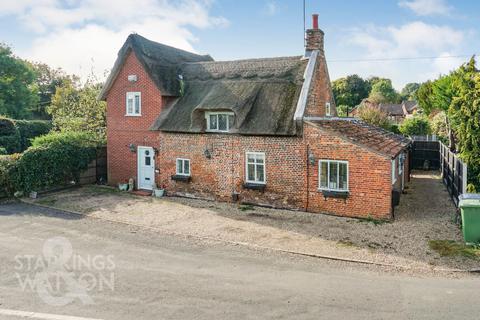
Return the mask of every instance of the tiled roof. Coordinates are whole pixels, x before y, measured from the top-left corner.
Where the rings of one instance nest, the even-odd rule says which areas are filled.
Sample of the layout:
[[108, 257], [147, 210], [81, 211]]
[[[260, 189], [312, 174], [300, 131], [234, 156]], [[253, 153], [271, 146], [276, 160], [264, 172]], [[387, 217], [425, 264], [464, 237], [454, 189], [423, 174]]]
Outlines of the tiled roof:
[[402, 104], [386, 103], [380, 103], [378, 107], [381, 110], [386, 113], [390, 116], [403, 116], [404, 114]]
[[370, 125], [360, 120], [351, 118], [335, 118], [333, 119], [308, 119], [307, 122], [321, 129], [327, 130], [347, 140], [376, 152], [393, 158], [397, 155], [411, 143], [410, 139], [400, 135], [390, 132], [378, 127]]

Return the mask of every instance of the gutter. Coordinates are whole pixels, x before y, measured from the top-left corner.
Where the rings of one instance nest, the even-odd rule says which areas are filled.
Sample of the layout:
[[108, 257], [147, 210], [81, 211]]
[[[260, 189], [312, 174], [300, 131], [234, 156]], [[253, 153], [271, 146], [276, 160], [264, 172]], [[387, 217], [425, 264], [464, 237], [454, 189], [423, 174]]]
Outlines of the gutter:
[[314, 71], [315, 66], [319, 52], [318, 50], [312, 51], [306, 68], [303, 76], [304, 80], [299, 98], [297, 103], [296, 110], [294, 116], [294, 121], [301, 121], [305, 112], [306, 106], [308, 100], [308, 96], [312, 83]]

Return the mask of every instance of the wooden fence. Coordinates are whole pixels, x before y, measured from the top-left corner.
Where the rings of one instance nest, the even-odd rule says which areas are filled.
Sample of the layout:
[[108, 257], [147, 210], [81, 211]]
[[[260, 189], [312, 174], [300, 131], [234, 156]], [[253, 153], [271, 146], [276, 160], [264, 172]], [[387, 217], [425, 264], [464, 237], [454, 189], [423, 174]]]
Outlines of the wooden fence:
[[82, 185], [96, 183], [106, 183], [107, 175], [107, 166], [106, 147], [102, 147], [97, 149], [97, 153], [96, 158], [91, 162], [86, 170], [80, 174], [80, 179], [79, 184]]
[[458, 206], [459, 200], [459, 196], [464, 193], [466, 193], [467, 179], [468, 168], [466, 164], [458, 158], [458, 155], [449, 150], [449, 148], [440, 142], [440, 158], [442, 178], [456, 206]]
[[439, 154], [440, 142], [436, 140], [428, 139], [412, 139], [414, 140], [412, 145], [410, 161], [410, 169], [429, 170], [440, 170], [440, 159]]

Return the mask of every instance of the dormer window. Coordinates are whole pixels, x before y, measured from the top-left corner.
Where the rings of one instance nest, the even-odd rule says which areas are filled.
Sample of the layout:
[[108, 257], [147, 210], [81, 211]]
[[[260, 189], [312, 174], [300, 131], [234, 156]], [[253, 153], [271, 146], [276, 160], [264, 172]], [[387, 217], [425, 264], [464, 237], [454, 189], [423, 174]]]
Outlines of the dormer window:
[[233, 127], [234, 121], [234, 112], [206, 112], [207, 130], [209, 132], [229, 132], [230, 128]]

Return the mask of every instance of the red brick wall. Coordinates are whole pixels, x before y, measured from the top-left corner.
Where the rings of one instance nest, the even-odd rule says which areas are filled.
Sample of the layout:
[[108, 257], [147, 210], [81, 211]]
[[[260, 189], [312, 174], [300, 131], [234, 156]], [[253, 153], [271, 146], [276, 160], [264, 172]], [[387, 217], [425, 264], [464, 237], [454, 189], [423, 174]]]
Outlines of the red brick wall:
[[[309, 149], [315, 155], [315, 166], [309, 166], [308, 175], [308, 211], [329, 213], [344, 216], [369, 217], [387, 219], [391, 218], [391, 183], [390, 160], [382, 156], [344, 140], [328, 132], [306, 124], [304, 130], [305, 141]], [[349, 195], [347, 199], [325, 198], [319, 189], [318, 172], [318, 163], [319, 159], [339, 160], [348, 161], [349, 175]]]
[[[133, 53], [131, 52], [127, 57], [123, 67], [120, 71], [107, 96], [107, 145], [108, 179], [109, 183], [114, 185], [121, 181], [137, 176], [137, 154], [130, 152], [128, 145], [133, 144], [136, 146], [158, 146], [158, 132], [149, 131], [148, 129], [159, 115], [165, 98], [162, 98], [161, 94]], [[125, 116], [126, 112], [126, 93], [130, 91], [141, 92], [141, 117]], [[132, 74], [137, 75], [137, 82], [128, 82], [127, 76]]]
[[[167, 185], [167, 189], [181, 195], [192, 195], [230, 201], [233, 192], [240, 193], [240, 201], [271, 205], [278, 207], [299, 208], [303, 207], [305, 191], [304, 176], [306, 155], [301, 138], [260, 137], [218, 134], [184, 134], [162, 133], [160, 140], [160, 153], [158, 161], [160, 172], [157, 182]], [[266, 189], [262, 191], [244, 189], [243, 185], [245, 181], [245, 152], [264, 152], [266, 157]], [[191, 182], [172, 181], [170, 177], [176, 173], [176, 158], [186, 158], [191, 160]], [[207, 147], [212, 157], [208, 160], [204, 153]]]
[[309, 96], [305, 112], [305, 116], [310, 117], [322, 117], [326, 115], [325, 104], [326, 102], [330, 102], [331, 106], [331, 116], [337, 116], [336, 108], [329, 78], [328, 70], [324, 55], [321, 50], [316, 62], [315, 67], [314, 77], [312, 80], [312, 85], [310, 89]]

